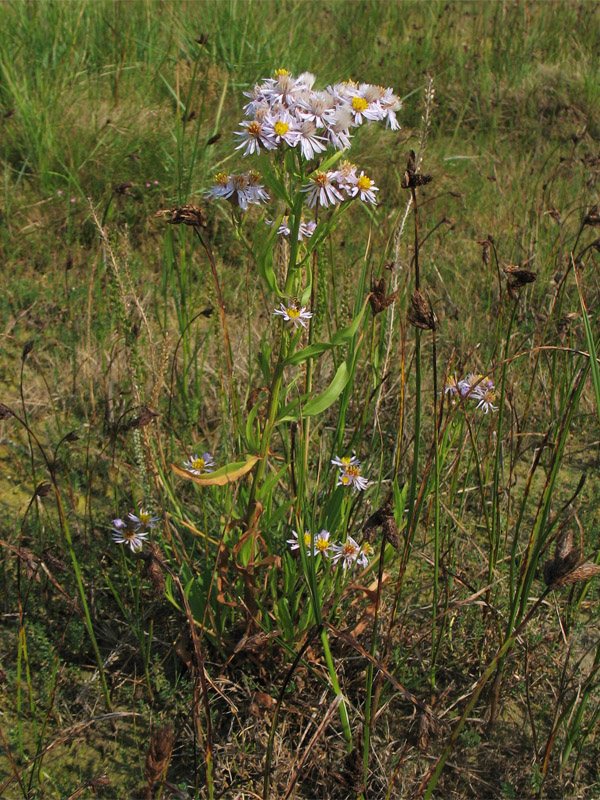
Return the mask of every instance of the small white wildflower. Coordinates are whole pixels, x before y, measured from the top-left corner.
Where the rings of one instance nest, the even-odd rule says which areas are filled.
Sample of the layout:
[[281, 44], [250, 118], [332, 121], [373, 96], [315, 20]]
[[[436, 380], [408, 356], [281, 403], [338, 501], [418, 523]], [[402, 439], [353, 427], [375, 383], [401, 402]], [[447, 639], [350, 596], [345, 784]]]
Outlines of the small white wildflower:
[[204, 473], [209, 473], [213, 471], [215, 463], [213, 458], [210, 453], [206, 452], [201, 456], [195, 455], [187, 460], [184, 464], [184, 468], [191, 473], [197, 475]]
[[354, 197], [358, 194], [361, 200], [375, 205], [377, 203], [376, 198], [374, 193], [379, 190], [371, 179], [362, 171], [360, 175], [357, 179], [356, 183], [349, 191], [350, 195]]
[[307, 193], [307, 204], [311, 209], [318, 205], [324, 207], [337, 204], [344, 199], [341, 193], [331, 181], [335, 176], [334, 172], [317, 171], [311, 179], [310, 183], [302, 188], [302, 191]]
[[367, 479], [361, 476], [361, 467], [360, 463], [356, 457], [354, 456], [348, 458], [335, 458], [331, 462], [340, 468], [338, 479], [336, 486], [347, 486], [351, 487], [356, 491], [366, 490], [369, 483]]
[[151, 512], [141, 507], [140, 508], [137, 516], [129, 512], [127, 516], [130, 522], [137, 530], [141, 528], [147, 528], [151, 529], [155, 528], [160, 520], [158, 516], [152, 516]]
[[357, 561], [361, 553], [359, 545], [352, 537], [348, 536], [346, 542], [339, 544], [332, 544], [331, 549], [333, 554], [331, 558], [332, 563], [337, 564], [340, 559], [342, 560], [342, 566], [344, 570], [346, 570], [354, 565]]
[[309, 120], [304, 120], [298, 129], [298, 137], [297, 142], [300, 147], [302, 155], [305, 159], [309, 160], [315, 157], [315, 155], [326, 150], [327, 146], [326, 139], [317, 134], [317, 129], [315, 123]]
[[341, 457], [336, 456], [335, 458], [331, 460], [331, 463], [339, 467], [344, 470], [351, 466], [357, 465], [360, 463], [356, 456], [354, 455], [348, 457]]
[[[300, 549], [299, 534], [294, 530], [292, 530], [292, 538], [285, 541], [290, 545], [290, 550], [294, 551]], [[304, 543], [307, 550], [310, 550], [312, 537], [310, 532], [306, 531], [304, 534]]]
[[281, 315], [286, 322], [292, 322], [295, 328], [298, 328], [300, 325], [305, 328], [308, 320], [312, 317], [312, 312], [307, 311], [305, 307], [299, 307], [295, 305], [286, 306], [284, 303], [280, 303], [280, 309], [276, 309], [272, 312], [277, 315]]
[[132, 552], [140, 551], [143, 546], [143, 540], [148, 536], [148, 532], [143, 532], [131, 527], [121, 519], [115, 519], [113, 522], [114, 528], [112, 532], [113, 541], [118, 544], [125, 544], [129, 546]]
[[236, 146], [235, 150], [245, 148], [244, 155], [259, 154], [261, 147], [267, 150], [275, 149], [277, 145], [274, 141], [266, 125], [256, 119], [254, 120], [241, 123], [243, 130], [234, 133], [241, 138], [240, 144]]
[[478, 400], [477, 407], [478, 409], [482, 409], [484, 413], [493, 412], [498, 410], [498, 407], [494, 405], [495, 395], [493, 390], [480, 390], [477, 386], [473, 391], [473, 399]]

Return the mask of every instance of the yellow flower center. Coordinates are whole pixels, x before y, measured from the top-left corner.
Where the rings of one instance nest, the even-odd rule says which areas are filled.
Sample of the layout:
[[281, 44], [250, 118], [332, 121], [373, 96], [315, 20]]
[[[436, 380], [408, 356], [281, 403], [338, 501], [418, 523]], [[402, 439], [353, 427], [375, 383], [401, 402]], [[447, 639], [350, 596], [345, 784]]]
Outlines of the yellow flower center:
[[205, 466], [205, 462], [204, 458], [200, 457], [201, 458], [197, 458], [192, 461], [192, 468], [197, 470], [201, 472], [202, 471], [203, 471]]
[[143, 511], [141, 511], [139, 515], [140, 522], [143, 524], [147, 524], [151, 519], [151, 514], [147, 512]]
[[368, 557], [370, 557], [373, 553], [373, 549], [372, 545], [368, 542], [363, 542], [362, 546], [362, 552]]
[[327, 172], [320, 171], [313, 177], [313, 182], [319, 185], [324, 186], [329, 182], [328, 179]]
[[346, 542], [343, 546], [343, 556], [354, 556], [358, 551], [355, 545], [350, 542]]
[[327, 550], [329, 546], [329, 542], [326, 538], [321, 537], [315, 542], [315, 547], [319, 552], [323, 552]]
[[305, 532], [304, 535], [304, 539], [305, 545], [308, 549], [309, 548], [311, 544], [311, 536], [310, 532]]
[[358, 180], [357, 184], [359, 189], [362, 191], [367, 191], [372, 187], [373, 183], [369, 177], [363, 174]]
[[358, 96], [354, 96], [352, 100], [352, 107], [354, 111], [359, 112], [365, 111], [368, 107], [368, 102], [363, 98]]
[[274, 126], [275, 133], [279, 136], [284, 136], [288, 131], [290, 126], [286, 123], [281, 121], [277, 121]]
[[360, 476], [360, 474], [361, 470], [359, 466], [352, 465], [347, 467], [346, 470], [347, 476], [355, 478]]
[[342, 457], [340, 460], [342, 464], [345, 468], [349, 467], [351, 463], [351, 457]]
[[262, 127], [260, 123], [256, 121], [252, 121], [248, 127], [248, 134], [255, 137], [259, 137], [262, 131]]
[[290, 307], [286, 309], [288, 316], [292, 319], [296, 319], [300, 316], [301, 310], [297, 308], [293, 307]]
[[289, 76], [290, 74], [291, 73], [287, 70], [283, 68], [279, 68], [274, 71], [274, 74], [276, 78], [278, 78], [284, 76]]
[[215, 182], [223, 186], [227, 185], [227, 184], [229, 180], [229, 175], [224, 172], [220, 172], [215, 175]]

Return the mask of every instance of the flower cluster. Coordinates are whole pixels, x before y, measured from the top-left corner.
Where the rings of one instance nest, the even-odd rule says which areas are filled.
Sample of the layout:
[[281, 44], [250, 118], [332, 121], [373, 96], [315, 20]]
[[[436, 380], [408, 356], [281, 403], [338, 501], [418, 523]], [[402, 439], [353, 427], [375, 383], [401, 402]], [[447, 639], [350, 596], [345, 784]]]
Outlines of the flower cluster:
[[251, 99], [244, 108], [248, 120], [241, 123], [242, 130], [235, 134], [241, 138], [236, 149], [244, 149], [244, 155], [259, 153], [261, 149], [272, 150], [286, 144], [291, 147], [299, 148], [304, 158], [310, 160], [331, 146], [338, 150], [350, 148], [351, 130], [367, 121], [383, 121], [393, 130], [399, 129], [396, 113], [402, 107], [399, 99], [390, 88], [349, 81], [335, 84], [322, 91], [314, 90], [315, 76], [310, 73], [303, 73], [297, 79], [286, 69], [278, 69], [274, 78], [266, 79], [245, 94]]
[[[319, 554], [330, 559], [332, 563], [336, 564], [341, 561], [343, 569], [346, 570], [356, 565], [366, 568], [369, 558], [372, 554], [372, 546], [367, 542], [363, 542], [360, 546], [352, 537], [348, 536], [345, 542], [339, 543], [330, 541], [330, 532], [324, 529], [318, 534], [313, 537], [309, 531], [304, 532], [304, 544], [308, 555], [313, 557]], [[292, 538], [287, 540], [291, 551], [300, 550], [299, 533], [292, 531]]]
[[375, 192], [379, 191], [372, 180], [362, 171], [358, 174], [358, 168], [349, 161], [343, 161], [339, 170], [317, 171], [312, 175], [308, 184], [303, 187], [302, 191], [307, 193], [306, 203], [311, 208], [318, 206], [327, 207], [358, 196], [364, 202], [376, 204]]
[[199, 475], [203, 473], [209, 473], [213, 471], [215, 463], [213, 458], [210, 453], [206, 452], [201, 456], [195, 455], [188, 459], [184, 464], [184, 468], [192, 474]]
[[358, 459], [354, 455], [350, 457], [335, 458], [330, 462], [339, 467], [339, 471], [338, 480], [336, 486], [343, 486], [352, 487], [354, 491], [365, 490], [369, 484], [368, 480], [361, 476], [361, 465]]
[[455, 377], [449, 377], [444, 390], [445, 394], [452, 399], [459, 397], [474, 399], [477, 403], [477, 408], [482, 410], [486, 414], [491, 411], [493, 412], [497, 410], [497, 406], [494, 405], [495, 397], [495, 385], [493, 381], [490, 377], [479, 374], [470, 374], [458, 382]]
[[216, 184], [204, 193], [208, 199], [227, 198], [235, 205], [245, 211], [250, 204], [257, 204], [270, 199], [264, 187], [260, 182], [261, 178], [257, 172], [251, 171], [240, 174], [230, 174], [220, 171], [215, 177]]
[[140, 551], [143, 546], [143, 540], [149, 535], [149, 531], [156, 527], [159, 521], [158, 517], [154, 516], [146, 509], [140, 507], [138, 515], [129, 512], [124, 520], [120, 518], [113, 519], [113, 528], [112, 533], [113, 541], [118, 544], [125, 544], [129, 546], [132, 552]]

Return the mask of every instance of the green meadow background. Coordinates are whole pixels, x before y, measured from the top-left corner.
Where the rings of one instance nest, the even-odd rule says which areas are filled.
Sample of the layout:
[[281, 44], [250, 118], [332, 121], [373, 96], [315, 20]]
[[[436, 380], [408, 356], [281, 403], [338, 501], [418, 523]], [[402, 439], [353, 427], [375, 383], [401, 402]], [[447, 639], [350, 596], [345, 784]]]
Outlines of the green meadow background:
[[[536, 617], [500, 664], [502, 694], [493, 678], [457, 727], [469, 696], [501, 647], [523, 553], [513, 531], [546, 530], [546, 549], [524, 602], [542, 595], [542, 566], [564, 526], [571, 526], [585, 560], [599, 561], [598, 465], [600, 376], [593, 355], [598, 342], [600, 121], [600, 6], [591, 2], [237, 2], [45, 2], [0, 4], [0, 386], [0, 401], [15, 413], [0, 420], [0, 798], [265, 797], [265, 752], [271, 755], [270, 798], [418, 797], [449, 741], [452, 745], [433, 795], [446, 798], [599, 797], [600, 635], [597, 580], [550, 592]], [[266, 295], [244, 243], [234, 234], [227, 206], [202, 199], [216, 172], [246, 168], [232, 136], [243, 116], [244, 92], [281, 67], [315, 73], [318, 87], [349, 79], [393, 87], [403, 101], [399, 133], [368, 127], [357, 135], [351, 157], [380, 187], [376, 210], [355, 209], [337, 228], [324, 256], [330, 278], [319, 287], [327, 314], [318, 321], [326, 337], [344, 324], [393, 260], [398, 268], [397, 325], [378, 423], [363, 418], [351, 444], [369, 463], [371, 481], [388, 481], [395, 452], [399, 452], [398, 485], [410, 480], [415, 429], [424, 437], [423, 466], [433, 434], [431, 411], [414, 423], [414, 329], [405, 325], [414, 256], [412, 216], [399, 236], [409, 195], [401, 185], [410, 149], [423, 151], [422, 171], [434, 179], [420, 194], [421, 272], [436, 314], [438, 390], [446, 375], [493, 370], [505, 415], [499, 443], [493, 414], [460, 429], [449, 445], [438, 489], [445, 552], [432, 555], [431, 530], [437, 509], [428, 488], [416, 531], [387, 667], [398, 681], [434, 708], [439, 724], [429, 730], [414, 710], [384, 693], [367, 763], [349, 760], [334, 721], [308, 746], [332, 699], [307, 667], [296, 671], [274, 719], [276, 699], [299, 642], [234, 652], [245, 633], [242, 608], [226, 609], [222, 635], [202, 642], [213, 705], [214, 789], [205, 783], [206, 730], [197, 720], [198, 690], [184, 608], [152, 591], [151, 576], [110, 539], [111, 520], [145, 501], [146, 481], [163, 486], [159, 515], [177, 521], [182, 547], [220, 518], [221, 495], [182, 487], [167, 466], [208, 449], [220, 465], [238, 455], [226, 397], [218, 301], [206, 256], [188, 229], [168, 225], [155, 212], [187, 204], [202, 205], [228, 314], [238, 386], [244, 403], [263, 380], [254, 352], [277, 304]], [[358, 720], [362, 706], [365, 661], [340, 644], [335, 653]], [[432, 632], [431, 563], [444, 560], [445, 621]], [[384, 375], [367, 372], [347, 403], [356, 419], [372, 401]], [[537, 280], [511, 299], [502, 283], [506, 264], [534, 270]], [[348, 594], [346, 613], [357, 624], [377, 587], [377, 568], [364, 580], [370, 594]], [[504, 559], [491, 569], [485, 554], [487, 509], [493, 515]], [[355, 510], [357, 531], [386, 495], [380, 483]], [[432, 396], [431, 339], [423, 335], [423, 395]], [[117, 282], [93, 216], [107, 231], [120, 272]], [[406, 413], [400, 448], [395, 450], [400, 387]], [[159, 416], [143, 429], [132, 423], [142, 406]], [[480, 243], [493, 238], [499, 259], [485, 264]], [[161, 756], [155, 733], [169, 728], [173, 737]], [[142, 447], [151, 447], [157, 461], [140, 472]], [[220, 602], [237, 601], [240, 588], [232, 580]], [[399, 566], [391, 555], [384, 565], [393, 585]], [[260, 599], [267, 607], [273, 589], [265, 578]], [[493, 584], [486, 612], [478, 591]], [[384, 334], [373, 326], [372, 353]], [[60, 485], [59, 507], [47, 490]], [[425, 89], [432, 84], [435, 98], [426, 106]], [[422, 664], [436, 662], [435, 681]], [[299, 742], [308, 755], [298, 768]]]

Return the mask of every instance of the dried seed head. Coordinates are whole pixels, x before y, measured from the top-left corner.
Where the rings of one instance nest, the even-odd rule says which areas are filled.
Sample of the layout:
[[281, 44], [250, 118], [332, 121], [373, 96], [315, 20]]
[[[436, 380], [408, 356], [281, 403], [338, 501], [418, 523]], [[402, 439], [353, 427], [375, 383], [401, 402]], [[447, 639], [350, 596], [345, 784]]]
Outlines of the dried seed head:
[[558, 587], [569, 585], [581, 581], [586, 581], [600, 574], [600, 566], [591, 562], [586, 562], [581, 564], [557, 580], [556, 585]]
[[189, 205], [178, 207], [174, 207], [170, 209], [163, 209], [158, 211], [155, 216], [162, 217], [166, 217], [169, 224], [183, 224], [196, 227], [206, 228], [206, 218], [201, 208], [197, 206]]
[[555, 549], [554, 558], [547, 560], [543, 567], [543, 578], [547, 586], [559, 587], [583, 578], [572, 577], [583, 565], [580, 564], [582, 555], [580, 548], [574, 547], [572, 530], [566, 530], [557, 541]]
[[156, 782], [166, 769], [169, 763], [174, 742], [173, 725], [167, 724], [155, 731], [152, 737], [146, 759], [146, 777], [149, 785]]
[[416, 157], [414, 151], [410, 150], [406, 169], [401, 182], [401, 187], [405, 189], [420, 187], [427, 184], [432, 181], [432, 176], [419, 173], [416, 170]]
[[411, 324], [418, 328], [426, 330], [435, 330], [437, 327], [438, 320], [432, 308], [430, 300], [420, 289], [413, 291], [411, 298], [411, 309], [408, 314], [408, 319]]
[[477, 243], [482, 246], [482, 259], [483, 263], [486, 267], [489, 266], [491, 259], [490, 253], [491, 251], [491, 246], [493, 242], [492, 238], [488, 235], [485, 240], [477, 240]]
[[150, 541], [142, 554], [145, 564], [142, 572], [142, 576], [148, 578], [157, 597], [163, 597], [165, 589], [165, 580], [161, 563], [162, 561], [160, 548], [154, 543]]
[[391, 504], [386, 502], [369, 517], [363, 526], [362, 531], [365, 540], [372, 544], [377, 528], [381, 527], [383, 535], [387, 542], [397, 549], [398, 547], [398, 530], [395, 522], [394, 513]]
[[52, 488], [52, 484], [48, 482], [41, 482], [36, 488], [35, 492], [35, 496], [40, 497], [45, 497], [51, 492]]
[[116, 195], [134, 196], [131, 190], [135, 185], [133, 182], [128, 181], [117, 184], [112, 191]]
[[371, 287], [371, 293], [369, 299], [370, 304], [374, 315], [380, 313], [393, 303], [398, 295], [397, 291], [386, 297], [385, 290], [385, 278], [383, 277], [380, 279], [374, 281]]

